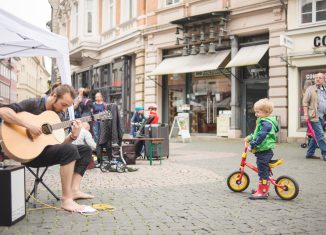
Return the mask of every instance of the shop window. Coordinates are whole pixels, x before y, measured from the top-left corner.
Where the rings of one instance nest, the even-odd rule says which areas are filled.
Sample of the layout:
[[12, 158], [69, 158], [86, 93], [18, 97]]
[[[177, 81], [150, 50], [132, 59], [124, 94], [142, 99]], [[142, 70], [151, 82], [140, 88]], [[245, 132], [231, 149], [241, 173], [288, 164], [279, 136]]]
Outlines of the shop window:
[[301, 0], [300, 2], [301, 16], [301, 22], [302, 24], [311, 23], [315, 23], [319, 22], [324, 21], [326, 20], [326, 0]]
[[171, 5], [176, 4], [180, 2], [180, 0], [166, 0], [166, 5]]
[[314, 67], [316, 68], [304, 68], [300, 70], [299, 97], [299, 106], [298, 110], [300, 111], [299, 119], [299, 128], [306, 128], [306, 122], [304, 118], [303, 113], [302, 100], [304, 92], [308, 86], [314, 84], [315, 75], [320, 72], [325, 74], [324, 75], [326, 76], [326, 70], [323, 66], [323, 68], [319, 67]]
[[99, 91], [100, 85], [100, 78], [99, 80], [100, 75], [99, 77], [100, 72], [100, 68], [95, 68], [93, 71], [92, 87], [92, 90], [96, 91], [93, 93], [96, 93], [97, 91], [98, 89]]
[[110, 66], [108, 65], [106, 65], [101, 67], [97, 70], [99, 73], [99, 86], [102, 88], [108, 87], [109, 86], [110, 72]]

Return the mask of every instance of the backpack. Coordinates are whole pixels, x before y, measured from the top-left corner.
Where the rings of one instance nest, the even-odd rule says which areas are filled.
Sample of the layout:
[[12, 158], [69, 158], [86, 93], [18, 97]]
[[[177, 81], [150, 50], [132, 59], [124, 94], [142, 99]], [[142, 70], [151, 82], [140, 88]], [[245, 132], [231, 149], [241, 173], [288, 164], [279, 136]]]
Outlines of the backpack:
[[83, 114], [84, 112], [85, 106], [86, 108], [88, 101], [91, 99], [87, 98], [86, 98], [83, 103], [81, 107], [80, 113]]

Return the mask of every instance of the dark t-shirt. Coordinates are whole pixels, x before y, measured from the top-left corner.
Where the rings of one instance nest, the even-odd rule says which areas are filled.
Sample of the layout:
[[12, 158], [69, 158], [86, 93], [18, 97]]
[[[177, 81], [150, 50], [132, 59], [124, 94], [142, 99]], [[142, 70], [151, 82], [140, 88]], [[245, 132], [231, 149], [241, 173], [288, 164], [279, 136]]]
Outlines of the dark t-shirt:
[[91, 115], [91, 111], [93, 107], [93, 103], [89, 98], [83, 97], [81, 102], [78, 107], [78, 108], [80, 111], [81, 117], [87, 116]]
[[44, 97], [42, 98], [33, 98], [21, 101], [22, 102], [17, 103], [13, 103], [9, 105], [6, 105], [6, 107], [8, 107], [14, 110], [16, 113], [25, 111], [33, 114], [37, 115], [45, 111], [46, 109], [45, 105], [46, 101], [46, 98]]
[[[16, 113], [25, 111], [31, 113], [35, 115], [38, 115], [45, 111], [46, 111], [46, 105], [45, 107], [47, 97], [43, 97], [41, 98], [33, 98], [21, 101], [22, 102], [17, 103], [13, 103], [4, 107], [8, 107], [14, 110]], [[58, 115], [59, 117], [62, 121], [67, 120], [70, 118], [68, 117], [67, 119], [66, 115], [63, 114], [65, 113], [59, 113]]]

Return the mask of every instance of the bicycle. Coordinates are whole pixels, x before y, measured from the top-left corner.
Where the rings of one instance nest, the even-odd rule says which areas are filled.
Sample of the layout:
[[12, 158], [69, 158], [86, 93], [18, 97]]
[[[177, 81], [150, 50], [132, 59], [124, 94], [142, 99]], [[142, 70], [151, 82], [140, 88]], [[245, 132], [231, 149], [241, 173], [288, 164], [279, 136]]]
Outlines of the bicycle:
[[[279, 177], [276, 179], [273, 178], [272, 168], [280, 165], [285, 161], [282, 159], [276, 159], [269, 162], [270, 171], [269, 169], [270, 174], [269, 178], [270, 182], [274, 186], [276, 194], [283, 200], [293, 200], [298, 196], [299, 192], [299, 186], [297, 182], [292, 177], [284, 175]], [[229, 189], [235, 192], [242, 192], [247, 189], [250, 183], [250, 179], [248, 175], [245, 171], [245, 167], [249, 167], [252, 170], [258, 173], [258, 169], [252, 164], [247, 161], [247, 157], [248, 143], [245, 143], [244, 153], [243, 151], [240, 165], [240, 169], [230, 174], [227, 179], [227, 185]], [[251, 192], [254, 193], [254, 191]]]

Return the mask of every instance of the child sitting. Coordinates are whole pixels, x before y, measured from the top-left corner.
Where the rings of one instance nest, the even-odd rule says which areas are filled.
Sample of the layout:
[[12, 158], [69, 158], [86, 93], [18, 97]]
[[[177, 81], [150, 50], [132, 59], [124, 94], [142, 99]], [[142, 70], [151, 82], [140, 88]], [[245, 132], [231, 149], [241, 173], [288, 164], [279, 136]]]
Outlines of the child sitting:
[[255, 116], [257, 117], [257, 124], [254, 133], [248, 136], [243, 140], [248, 143], [249, 143], [248, 150], [253, 152], [257, 159], [257, 165], [259, 178], [259, 182], [258, 189], [248, 198], [253, 199], [268, 199], [269, 179], [269, 162], [273, 156], [273, 150], [275, 145], [276, 139], [276, 134], [279, 130], [277, 121], [275, 117], [270, 116], [273, 110], [273, 104], [267, 99], [259, 99], [254, 105]]

